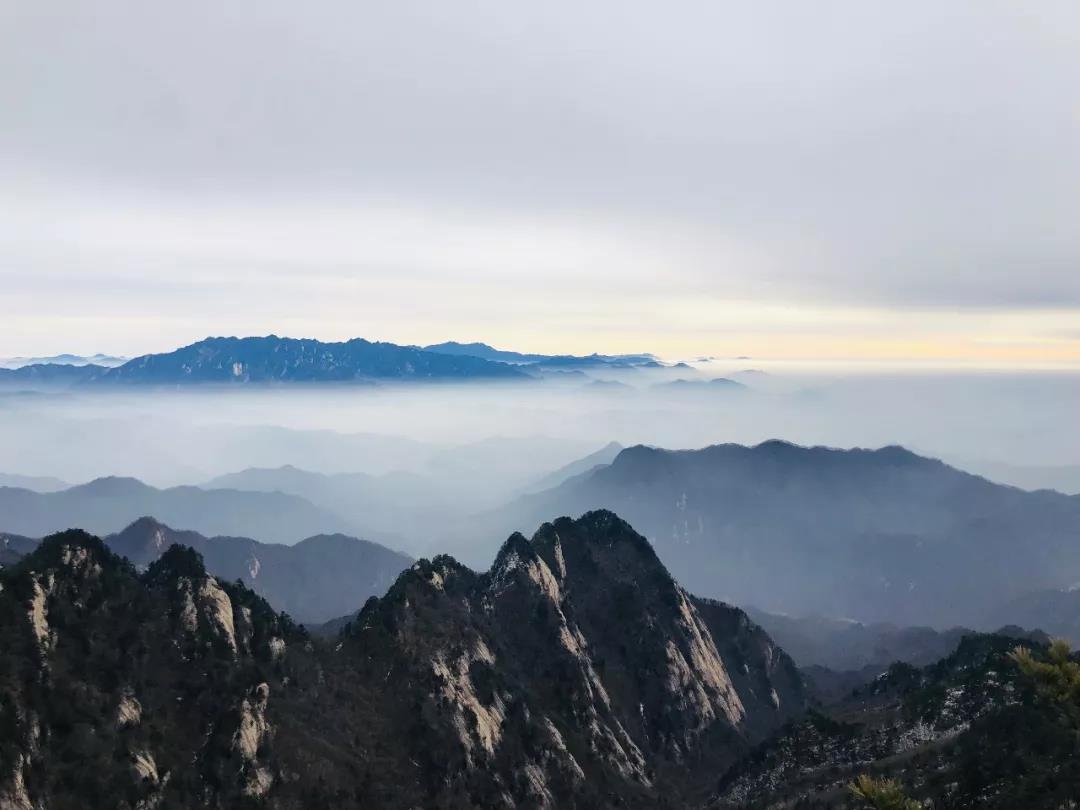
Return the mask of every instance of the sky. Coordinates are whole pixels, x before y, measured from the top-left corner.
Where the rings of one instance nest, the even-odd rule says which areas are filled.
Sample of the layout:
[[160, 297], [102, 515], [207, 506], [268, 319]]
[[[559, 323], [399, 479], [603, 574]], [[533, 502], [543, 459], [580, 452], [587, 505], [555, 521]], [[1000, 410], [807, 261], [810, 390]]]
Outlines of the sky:
[[805, 361], [914, 362], [1019, 368], [1080, 367], [1080, 6], [1073, 2], [643, 2], [604, 0], [587, 3], [291, 1], [0, 0], [0, 356], [103, 352], [127, 355], [168, 350], [212, 334], [282, 334], [335, 340], [358, 336], [404, 343], [482, 340], [502, 347], [541, 352], [651, 351], [671, 359], [707, 355]]

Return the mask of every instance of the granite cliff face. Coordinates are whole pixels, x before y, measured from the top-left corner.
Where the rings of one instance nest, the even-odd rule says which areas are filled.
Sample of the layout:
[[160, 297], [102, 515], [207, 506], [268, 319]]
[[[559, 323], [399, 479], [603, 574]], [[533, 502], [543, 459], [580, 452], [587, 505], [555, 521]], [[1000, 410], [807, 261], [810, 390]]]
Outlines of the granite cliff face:
[[264, 796], [275, 783], [266, 754], [274, 731], [265, 714], [273, 692], [287, 682], [284, 658], [289, 645], [303, 642], [303, 633], [242, 586], [223, 584], [207, 575], [196, 552], [175, 545], [140, 577], [126, 561], [110, 553], [100, 540], [75, 530], [46, 538], [39, 548], [0, 574], [0, 808], [235, 806], [238, 801]]
[[[319, 728], [319, 749], [349, 749], [374, 806], [518, 807], [684, 806], [754, 742], [806, 707], [803, 684], [791, 660], [737, 609], [689, 596], [668, 574], [647, 542], [611, 512], [594, 512], [578, 520], [562, 519], [543, 526], [530, 541], [517, 533], [509, 538], [489, 572], [480, 575], [446, 557], [418, 561], [381, 599], [372, 599], [343, 631], [330, 668], [359, 687], [363, 697]], [[323, 797], [329, 802], [345, 802], [351, 785], [341, 778], [341, 766], [297, 750], [307, 761], [302, 770], [321, 771], [320, 784], [340, 786]], [[325, 692], [315, 698], [316, 714], [328, 719], [337, 708]], [[370, 705], [381, 707], [378, 723], [365, 722]], [[395, 748], [390, 769], [376, 754]]]
[[597, 512], [544, 525], [530, 541], [518, 533], [508, 539], [488, 573], [476, 573], [445, 556], [418, 562], [404, 571], [383, 598], [372, 598], [334, 640], [313, 640], [244, 586], [211, 578], [195, 550], [173, 545], [142, 574], [97, 539], [78, 531], [54, 535], [0, 576], [0, 807], [328, 807], [680, 807], [706, 800], [718, 774], [807, 705], [803, 684], [791, 660], [738, 609], [691, 596], [670, 577], [647, 541], [611, 512]]

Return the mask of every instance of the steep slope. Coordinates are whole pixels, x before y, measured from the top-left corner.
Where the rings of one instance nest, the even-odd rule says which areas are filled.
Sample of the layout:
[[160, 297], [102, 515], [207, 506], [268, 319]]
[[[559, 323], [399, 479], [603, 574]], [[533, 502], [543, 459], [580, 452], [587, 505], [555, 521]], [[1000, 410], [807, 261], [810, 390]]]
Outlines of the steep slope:
[[650, 538], [662, 560], [692, 590], [738, 603], [753, 603], [769, 611], [853, 617], [862, 621], [983, 627], [990, 607], [1035, 588], [1064, 587], [1080, 580], [1080, 499], [1051, 492], [1028, 492], [998, 485], [896, 447], [868, 450], [810, 449], [772, 440], [755, 447], [720, 445], [695, 451], [669, 451], [640, 446], [623, 450], [613, 463], [544, 493], [523, 498], [492, 519], [502, 529], [554, 513], [575, 513], [601, 507], [618, 511]]
[[379, 380], [451, 380], [472, 379], [503, 380], [527, 379], [526, 375], [508, 365], [468, 356], [451, 356], [388, 343], [370, 342], [359, 338], [339, 343], [326, 343], [311, 339], [293, 339], [272, 335], [264, 337], [211, 337], [168, 353], [144, 355], [96, 375], [92, 381], [98, 384], [274, 383], [321, 382], [359, 382]]
[[141, 576], [105, 548], [101, 541], [76, 530], [49, 537], [18, 565], [0, 571], [0, 806], [7, 808], [65, 808], [239, 807], [267, 793], [279, 776], [272, 763], [273, 726], [267, 721], [267, 706], [289, 680], [288, 647], [305, 643], [304, 635], [244, 587], [219, 583], [206, 574], [196, 553], [176, 546]]
[[[543, 526], [530, 541], [516, 534], [505, 543], [489, 573], [477, 574], [447, 557], [421, 561], [404, 573], [383, 599], [372, 599], [342, 633], [337, 656], [325, 675], [333, 687], [314, 694], [316, 725], [290, 753], [327, 791], [320, 800], [346, 805], [358, 773], [372, 807], [492, 807], [680, 807], [707, 788], [717, 772], [762, 736], [805, 708], [803, 685], [791, 661], [739, 610], [690, 596], [670, 578], [645, 539], [610, 512], [593, 512], [576, 521], [565, 518]], [[354, 702], [343, 709], [333, 696], [349, 689]], [[381, 707], [373, 723], [371, 706]]]
[[177, 531], [151, 518], [140, 518], [121, 532], [104, 538], [110, 549], [140, 566], [148, 566], [174, 543], [197, 549], [211, 574], [226, 581], [241, 581], [279, 610], [302, 622], [323, 622], [354, 610], [371, 596], [383, 594], [402, 570], [412, 563], [411, 558], [378, 544], [340, 534], [312, 536], [293, 545], [268, 544], [241, 537], [207, 537], [191, 531]]
[[901, 781], [910, 795], [931, 807], [1042, 808], [1049, 810], [1068, 806], [1080, 781], [1075, 730], [1057, 705], [1043, 699], [1008, 654], [1020, 644], [1032, 648], [1037, 659], [1046, 657], [1045, 641], [999, 635], [968, 635], [952, 655], [924, 669], [899, 664], [839, 705], [791, 724], [723, 776], [711, 806], [718, 808], [817, 807], [849, 807], [845, 784], [861, 773], [886, 774]]
[[537, 492], [556, 487], [576, 476], [591, 472], [602, 466], [610, 464], [624, 448], [617, 442], [609, 442], [607, 445], [544, 476], [529, 486], [528, 491]]
[[80, 530], [52, 536], [17, 564], [0, 572], [0, 806], [7, 808], [157, 807], [390, 808], [535, 807], [539, 808], [682, 807], [708, 795], [718, 774], [760, 739], [805, 709], [803, 685], [790, 659], [737, 609], [692, 597], [672, 580], [643, 538], [609, 512], [543, 525], [531, 541], [514, 534], [489, 572], [478, 575], [446, 557], [420, 561], [402, 573], [383, 598], [372, 598], [336, 640], [313, 640], [246, 587], [211, 578], [196, 550], [173, 545], [142, 574]]
[[153, 515], [164, 522], [183, 525], [202, 533], [230, 535], [251, 534], [264, 541], [285, 543], [320, 532], [361, 533], [347, 521], [294, 495], [227, 490], [205, 490], [195, 487], [155, 488], [131, 478], [101, 478], [86, 484], [51, 493], [41, 493], [23, 489], [0, 487], [0, 530], [37, 537], [72, 527], [80, 527], [99, 534], [116, 532], [142, 516]]

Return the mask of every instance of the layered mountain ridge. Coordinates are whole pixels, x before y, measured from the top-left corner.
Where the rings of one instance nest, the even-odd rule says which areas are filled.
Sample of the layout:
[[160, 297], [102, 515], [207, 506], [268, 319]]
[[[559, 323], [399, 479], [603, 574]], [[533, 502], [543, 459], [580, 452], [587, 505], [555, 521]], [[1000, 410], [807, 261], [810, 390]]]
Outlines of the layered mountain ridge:
[[[347, 613], [371, 596], [383, 594], [401, 570], [413, 562], [410, 557], [372, 542], [340, 534], [312, 536], [292, 545], [262, 543], [251, 538], [222, 536], [207, 537], [194, 531], [176, 530], [150, 517], [142, 517], [119, 532], [106, 536], [103, 541], [111, 551], [129, 560], [141, 570], [148, 568], [174, 545], [182, 545], [198, 551], [211, 575], [227, 581], [239, 581], [266, 599], [277, 609], [304, 623], [320, 623]], [[13, 563], [36, 547], [38, 541], [11, 535], [0, 535], [0, 565]]]
[[611, 461], [545, 492], [529, 495], [488, 517], [499, 530], [532, 522], [547, 514], [577, 514], [588, 509], [605, 508], [621, 514], [651, 540], [667, 567], [693, 591], [775, 612], [852, 617], [861, 621], [993, 629], [1003, 623], [998, 606], [1033, 590], [1067, 587], [1080, 580], [1080, 498], [1049, 491], [1030, 492], [997, 484], [895, 446], [875, 450], [805, 447], [771, 440], [753, 447], [729, 444], [694, 450], [666, 450], [639, 445], [624, 449]]
[[187, 486], [158, 489], [133, 478], [107, 477], [58, 491], [40, 492], [15, 487], [0, 487], [0, 529], [22, 535], [39, 537], [71, 527], [80, 527], [101, 536], [118, 531], [140, 517], [151, 515], [168, 524], [179, 525], [210, 535], [252, 535], [263, 541], [288, 543], [317, 532], [356, 534], [363, 533], [345, 519], [294, 495], [278, 492], [262, 492], [228, 489], [209, 489]]
[[530, 378], [510, 365], [467, 355], [452, 355], [358, 338], [336, 343], [269, 335], [264, 337], [210, 337], [170, 352], [142, 355], [115, 366], [46, 364], [25, 366], [15, 369], [0, 369], [0, 381], [75, 383], [94, 386], [117, 385], [145, 385], [273, 383], [360, 383], [381, 380], [524, 380]]
[[256, 801], [268, 793], [275, 777], [267, 765], [271, 727], [265, 716], [272, 691], [288, 681], [285, 657], [289, 644], [304, 644], [304, 634], [247, 589], [208, 577], [196, 552], [177, 546], [170, 549], [141, 576], [92, 536], [76, 530], [48, 537], [36, 551], [0, 574], [0, 805], [6, 808], [87, 807], [148, 808], [162, 806], [236, 807]]

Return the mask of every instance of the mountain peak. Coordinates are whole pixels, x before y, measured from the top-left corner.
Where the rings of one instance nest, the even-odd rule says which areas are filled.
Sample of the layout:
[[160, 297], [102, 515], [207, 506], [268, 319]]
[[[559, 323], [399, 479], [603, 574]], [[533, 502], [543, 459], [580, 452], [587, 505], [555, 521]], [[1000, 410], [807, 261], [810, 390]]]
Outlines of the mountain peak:
[[116, 497], [147, 492], [155, 489], [134, 477], [110, 476], [104, 476], [71, 488], [67, 491], [102, 497]]
[[40, 544], [20, 561], [20, 567], [24, 569], [62, 571], [81, 573], [91, 569], [116, 568], [122, 564], [121, 558], [112, 553], [99, 538], [79, 529], [73, 529], [53, 534], [43, 539]]
[[150, 564], [146, 576], [148, 582], [166, 582], [181, 578], [185, 578], [198, 581], [206, 579], [208, 575], [202, 555], [191, 547], [177, 544], [173, 544], [156, 560]]

